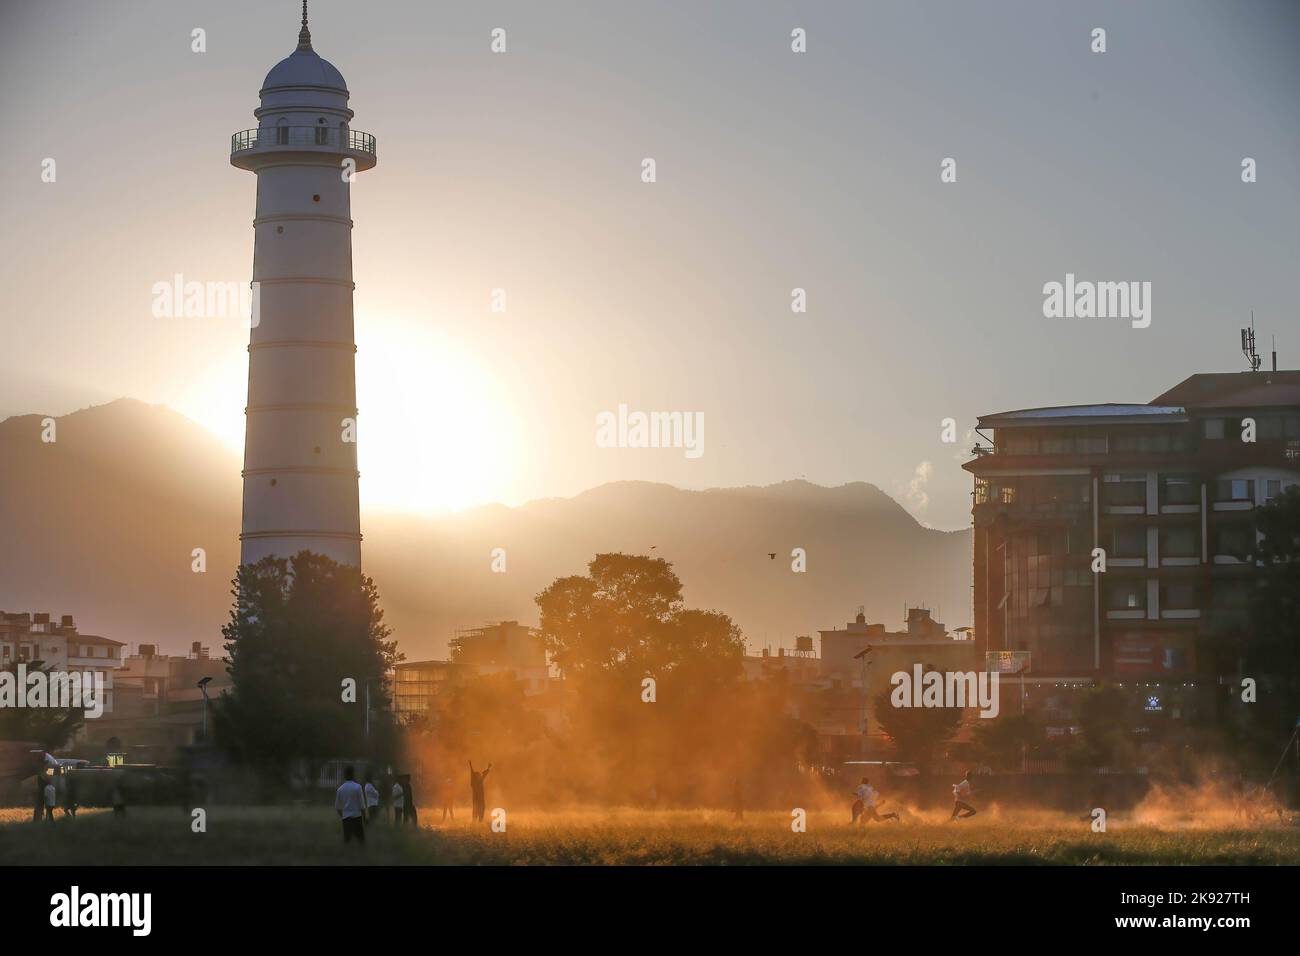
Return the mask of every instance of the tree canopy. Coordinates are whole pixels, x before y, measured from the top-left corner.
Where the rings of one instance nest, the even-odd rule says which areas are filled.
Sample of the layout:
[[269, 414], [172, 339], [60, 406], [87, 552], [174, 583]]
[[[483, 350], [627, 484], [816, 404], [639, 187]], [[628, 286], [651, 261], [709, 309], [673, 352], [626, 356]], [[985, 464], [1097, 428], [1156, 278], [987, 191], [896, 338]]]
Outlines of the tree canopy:
[[[222, 628], [233, 688], [216, 701], [214, 717], [218, 739], [223, 746], [273, 779], [285, 780], [294, 760], [318, 761], [329, 757], [384, 756], [395, 743], [386, 674], [401, 657], [384, 621], [374, 582], [357, 569], [305, 550], [288, 559], [273, 556], [239, 568], [232, 589], [235, 601], [229, 622]], [[366, 731], [367, 687], [370, 713], [368, 738]], [[348, 699], [346, 681], [356, 690]]]

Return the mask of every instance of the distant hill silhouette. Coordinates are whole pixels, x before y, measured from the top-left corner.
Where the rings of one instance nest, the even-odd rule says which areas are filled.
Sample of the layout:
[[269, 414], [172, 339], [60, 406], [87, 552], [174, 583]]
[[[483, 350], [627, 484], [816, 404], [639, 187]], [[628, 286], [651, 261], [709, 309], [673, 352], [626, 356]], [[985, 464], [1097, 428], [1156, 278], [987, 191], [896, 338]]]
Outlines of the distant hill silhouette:
[[[567, 499], [540, 499], [514, 509], [494, 504], [440, 517], [363, 514], [364, 565], [378, 585], [387, 619], [409, 660], [443, 655], [452, 629], [508, 617], [535, 624], [534, 595], [558, 576], [582, 573], [595, 552], [617, 550], [663, 557], [675, 564], [689, 605], [726, 611], [740, 624], [752, 646], [791, 644], [794, 635], [842, 625], [864, 604], [868, 619], [899, 625], [905, 601], [937, 607], [950, 628], [969, 623], [969, 533], [925, 529], [888, 495], [866, 482], [827, 488], [799, 480], [767, 486], [688, 491], [657, 483], [615, 481]], [[238, 556], [240, 461], [204, 429], [172, 410], [124, 399], [57, 418], [57, 442], [41, 443], [41, 415], [16, 416], [0, 425], [0, 609], [74, 614], [81, 629], [131, 643], [155, 642], [176, 653], [196, 639], [217, 649], [230, 604], [230, 581]], [[191, 572], [192, 548], [206, 549], [207, 573]], [[492, 549], [506, 548], [507, 573], [491, 572]], [[791, 549], [807, 551], [807, 572], [791, 572]]]

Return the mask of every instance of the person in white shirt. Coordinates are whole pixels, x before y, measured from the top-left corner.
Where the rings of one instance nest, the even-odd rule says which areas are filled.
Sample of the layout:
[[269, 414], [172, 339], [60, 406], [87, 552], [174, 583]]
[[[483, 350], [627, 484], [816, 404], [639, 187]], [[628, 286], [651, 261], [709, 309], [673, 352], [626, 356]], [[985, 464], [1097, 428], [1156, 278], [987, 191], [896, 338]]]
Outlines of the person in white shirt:
[[853, 805], [851, 824], [857, 823], [860, 819], [864, 822], [874, 821], [879, 822], [889, 819], [899, 820], [899, 815], [894, 812], [881, 815], [876, 810], [879, 794], [870, 784], [869, 778], [864, 776], [855, 791], [857, 799]]
[[348, 765], [344, 770], [344, 781], [336, 792], [335, 808], [341, 820], [343, 837], [345, 844], [354, 838], [363, 844], [365, 840], [363, 816], [365, 796], [362, 787], [354, 779], [354, 768]]
[[398, 825], [402, 824], [404, 819], [404, 800], [405, 792], [399, 780], [393, 784], [391, 792], [391, 802], [393, 814], [393, 824]]
[[950, 821], [958, 819], [964, 819], [975, 815], [977, 811], [969, 802], [972, 790], [970, 781], [971, 771], [968, 770], [960, 781], [952, 787], [954, 798], [954, 805]]
[[364, 793], [368, 822], [373, 823], [378, 819], [379, 809], [379, 792], [373, 782], [371, 774], [368, 773], [365, 778]]

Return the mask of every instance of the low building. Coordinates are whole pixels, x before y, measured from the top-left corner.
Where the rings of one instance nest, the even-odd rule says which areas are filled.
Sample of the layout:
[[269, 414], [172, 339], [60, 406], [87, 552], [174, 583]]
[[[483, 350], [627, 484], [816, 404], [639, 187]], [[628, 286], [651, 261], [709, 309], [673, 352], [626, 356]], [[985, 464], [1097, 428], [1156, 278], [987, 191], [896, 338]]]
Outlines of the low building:
[[844, 737], [829, 749], [865, 752], [876, 749], [863, 736], [877, 734], [873, 703], [879, 694], [892, 689], [891, 678], [897, 672], [912, 673], [914, 666], [945, 671], [977, 671], [982, 669], [973, 642], [964, 631], [952, 634], [924, 608], [907, 608], [904, 630], [890, 632], [883, 623], [867, 623], [861, 608], [854, 621], [839, 629], [821, 631], [821, 675], [826, 685], [827, 704], [818, 723], [818, 733], [825, 738]]
[[113, 713], [116, 695], [114, 675], [120, 672], [124, 643], [99, 636], [79, 632], [71, 615], [63, 615], [56, 624], [49, 613], [13, 613], [0, 611], [0, 666], [11, 666], [19, 663], [36, 664], [55, 671], [80, 672], [94, 671], [102, 675], [105, 692], [104, 717]]
[[203, 742], [204, 692], [198, 684], [207, 678], [206, 690], [209, 698], [215, 698], [232, 686], [226, 660], [212, 658], [207, 647], [194, 641], [187, 656], [160, 655], [155, 644], [140, 644], [137, 654], [124, 658], [115, 679], [120, 706], [112, 716], [88, 723], [86, 745], [94, 752], [122, 754], [129, 763], [164, 764], [173, 762], [180, 750]]

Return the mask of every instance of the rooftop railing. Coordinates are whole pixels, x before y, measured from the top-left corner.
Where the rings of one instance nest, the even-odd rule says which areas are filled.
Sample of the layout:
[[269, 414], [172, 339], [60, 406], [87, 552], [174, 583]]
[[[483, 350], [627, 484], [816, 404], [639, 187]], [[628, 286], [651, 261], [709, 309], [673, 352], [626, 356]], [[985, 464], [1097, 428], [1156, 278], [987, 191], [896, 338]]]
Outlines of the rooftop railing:
[[321, 126], [287, 126], [265, 127], [246, 130], [233, 134], [231, 140], [231, 154], [260, 149], [291, 148], [297, 149], [306, 148], [339, 149], [376, 155], [376, 141], [374, 135], [348, 129]]

